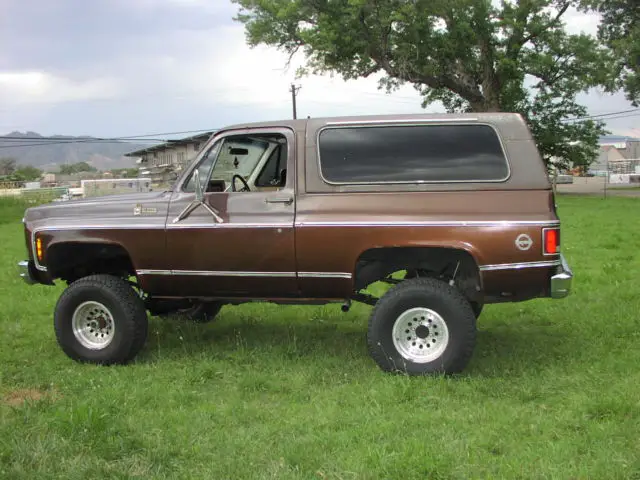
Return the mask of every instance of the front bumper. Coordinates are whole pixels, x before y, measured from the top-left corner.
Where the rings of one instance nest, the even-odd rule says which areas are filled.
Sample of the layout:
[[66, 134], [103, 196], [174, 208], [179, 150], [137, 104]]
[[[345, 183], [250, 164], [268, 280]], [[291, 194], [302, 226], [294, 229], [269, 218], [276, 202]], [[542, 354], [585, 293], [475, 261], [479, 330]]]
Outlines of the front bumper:
[[39, 283], [35, 275], [34, 269], [34, 265], [29, 261], [21, 261], [18, 263], [19, 275], [27, 284], [31, 285]]
[[559, 299], [567, 297], [571, 290], [573, 274], [564, 256], [561, 254], [560, 258], [561, 262], [556, 272], [551, 278], [551, 297], [555, 299]]

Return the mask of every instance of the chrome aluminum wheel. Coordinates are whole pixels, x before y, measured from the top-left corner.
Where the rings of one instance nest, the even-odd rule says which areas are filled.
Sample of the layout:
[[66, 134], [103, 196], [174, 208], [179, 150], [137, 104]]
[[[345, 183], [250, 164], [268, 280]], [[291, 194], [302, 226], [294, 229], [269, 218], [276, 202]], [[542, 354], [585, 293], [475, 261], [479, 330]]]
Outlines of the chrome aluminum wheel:
[[108, 308], [99, 302], [91, 301], [87, 301], [78, 306], [75, 311], [72, 318], [72, 327], [75, 338], [86, 348], [93, 350], [99, 350], [107, 347], [113, 339], [115, 331], [115, 324], [111, 313]]
[[449, 331], [444, 319], [436, 312], [430, 309], [421, 307], [410, 309], [402, 313], [395, 321], [392, 332], [394, 345], [397, 350], [405, 359], [415, 363], [426, 363], [434, 361], [442, 355], [449, 342]]

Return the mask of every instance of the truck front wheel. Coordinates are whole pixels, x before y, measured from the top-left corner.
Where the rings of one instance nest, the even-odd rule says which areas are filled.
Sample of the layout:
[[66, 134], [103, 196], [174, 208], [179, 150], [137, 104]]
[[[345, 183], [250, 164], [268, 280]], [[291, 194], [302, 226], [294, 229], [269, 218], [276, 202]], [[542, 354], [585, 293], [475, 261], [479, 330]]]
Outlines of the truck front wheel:
[[370, 318], [368, 333], [368, 345], [371, 356], [383, 371], [401, 372], [411, 375], [418, 375], [442, 373], [449, 374], [461, 372], [469, 362], [475, 345], [476, 335], [476, 316], [469, 302], [458, 290], [444, 282], [431, 278], [417, 278], [406, 280], [389, 290], [377, 303]]
[[125, 280], [109, 275], [93, 275], [73, 282], [61, 295], [56, 305], [54, 315], [54, 324], [57, 340], [63, 351], [72, 359], [83, 362], [108, 365], [126, 363], [135, 357], [142, 348], [146, 340], [148, 327], [148, 321], [145, 307], [142, 300]]

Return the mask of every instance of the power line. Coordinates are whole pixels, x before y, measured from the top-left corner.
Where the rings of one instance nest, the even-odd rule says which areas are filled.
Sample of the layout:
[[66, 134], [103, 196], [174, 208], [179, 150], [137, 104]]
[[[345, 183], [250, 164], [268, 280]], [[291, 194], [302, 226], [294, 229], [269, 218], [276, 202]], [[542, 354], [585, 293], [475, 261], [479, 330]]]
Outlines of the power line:
[[[137, 141], [143, 139], [150, 142], [170, 143], [174, 141], [180, 141], [180, 139], [175, 140], [163, 138], [148, 138], [153, 136], [172, 135], [195, 133], [205, 133], [217, 131], [219, 129], [208, 129], [204, 130], [195, 130], [175, 132], [169, 132], [118, 137], [104, 138], [97, 137], [93, 138], [82, 138], [40, 137], [34, 138], [24, 137], [8, 136], [4, 137], [0, 136], [0, 148], [13, 148], [52, 145], [57, 145], [83, 143], [125, 143], [131, 141]], [[2, 145], [3, 140], [7, 140], [10, 142], [15, 141], [32, 142], [28, 143], [7, 145]]]
[[602, 114], [590, 115], [582, 117], [577, 117], [563, 120], [566, 121], [575, 121], [588, 120], [592, 119], [612, 116], [622, 114], [634, 112], [640, 113], [640, 108], [633, 108], [635, 109], [626, 110], [622, 111], [612, 112]]
[[114, 141], [127, 140], [134, 140], [142, 138], [163, 136], [170, 135], [176, 135], [194, 133], [206, 133], [216, 131], [219, 129], [203, 129], [201, 130], [195, 130], [172, 132], [155, 133], [138, 135], [134, 135], [115, 137], [75, 137], [53, 136], [42, 136], [31, 138], [32, 137], [10, 136], [11, 135], [4, 136], [0, 136], [0, 140], [11, 139], [27, 141], [40, 140], [65, 141], [86, 140]]
[[[41, 142], [18, 144], [2, 145], [0, 140], [0, 149], [11, 148], [30, 147], [35, 146], [58, 145], [86, 144], [97, 143], [115, 143], [126, 144], [132, 140], [121, 140], [117, 141], [113, 140], [78, 140], [76, 141], [59, 141], [57, 142], [53, 141]], [[167, 143], [167, 141], [162, 139], [148, 139], [148, 141], [163, 143]]]
[[[0, 149], [11, 148], [17, 148], [39, 146], [84, 143], [111, 143], [120, 142], [124, 143], [143, 139], [150, 142], [170, 143], [174, 141], [180, 141], [180, 139], [152, 138], [161, 136], [174, 135], [192, 134], [214, 132], [220, 129], [207, 129], [169, 132], [153, 133], [116, 137], [80, 137], [78, 138], [54, 136], [32, 138], [16, 136], [0, 136]], [[640, 116], [640, 108], [619, 111], [573, 118], [562, 120], [566, 122], [582, 122], [594, 119], [601, 118], [605, 120], [613, 120]], [[297, 110], [296, 97], [301, 87], [292, 84], [290, 90], [292, 94], [293, 108], [294, 119], [297, 117]], [[1, 144], [6, 141], [11, 142], [16, 141], [31, 142], [19, 144], [3, 145]]]

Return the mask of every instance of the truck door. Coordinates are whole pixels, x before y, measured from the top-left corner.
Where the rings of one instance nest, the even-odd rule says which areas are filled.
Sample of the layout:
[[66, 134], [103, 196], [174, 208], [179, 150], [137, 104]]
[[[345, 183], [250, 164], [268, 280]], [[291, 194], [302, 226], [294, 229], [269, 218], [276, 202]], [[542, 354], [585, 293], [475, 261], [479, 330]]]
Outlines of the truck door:
[[[246, 297], [295, 296], [298, 291], [295, 258], [294, 230], [295, 198], [295, 136], [292, 130], [285, 128], [235, 130], [220, 134], [206, 148], [197, 165], [172, 195], [167, 219], [166, 234], [169, 271], [159, 274], [172, 277], [170, 282], [163, 282], [164, 295], [191, 296], [223, 296]], [[202, 202], [197, 201], [197, 175], [202, 189]]]

